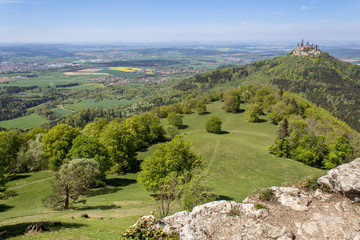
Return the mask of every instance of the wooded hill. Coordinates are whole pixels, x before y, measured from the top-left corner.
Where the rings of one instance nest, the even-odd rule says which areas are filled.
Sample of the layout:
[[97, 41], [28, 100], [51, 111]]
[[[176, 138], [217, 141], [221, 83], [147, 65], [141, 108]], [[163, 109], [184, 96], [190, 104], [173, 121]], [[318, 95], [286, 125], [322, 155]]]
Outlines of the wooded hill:
[[311, 101], [313, 103], [324, 108], [347, 123], [353, 128], [360, 132], [360, 66], [354, 64], [343, 62], [325, 52], [316, 56], [296, 56], [289, 54], [285, 56], [272, 59], [263, 60], [249, 65], [224, 68], [197, 75], [179, 82], [173, 89], [187, 92], [205, 90], [215, 87], [234, 85], [232, 86], [253, 83], [261, 83], [277, 85], [280, 88], [292, 92], [297, 93]]

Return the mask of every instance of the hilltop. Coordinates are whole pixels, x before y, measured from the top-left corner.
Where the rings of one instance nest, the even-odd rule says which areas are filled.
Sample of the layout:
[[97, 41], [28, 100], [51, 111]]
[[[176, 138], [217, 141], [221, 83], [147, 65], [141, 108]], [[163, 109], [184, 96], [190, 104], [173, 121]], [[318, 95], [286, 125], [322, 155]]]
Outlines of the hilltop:
[[360, 66], [353, 64], [340, 61], [326, 52], [315, 55], [294, 55], [292, 52], [284, 56], [259, 61], [249, 65], [224, 68], [201, 74], [196, 75], [180, 82], [174, 86], [174, 90], [189, 92], [203, 91], [215, 88], [224, 88], [230, 86], [236, 86], [255, 83], [270, 84], [275, 85], [282, 89], [302, 95], [313, 103], [328, 110], [335, 116], [341, 119], [358, 131], [360, 130]]

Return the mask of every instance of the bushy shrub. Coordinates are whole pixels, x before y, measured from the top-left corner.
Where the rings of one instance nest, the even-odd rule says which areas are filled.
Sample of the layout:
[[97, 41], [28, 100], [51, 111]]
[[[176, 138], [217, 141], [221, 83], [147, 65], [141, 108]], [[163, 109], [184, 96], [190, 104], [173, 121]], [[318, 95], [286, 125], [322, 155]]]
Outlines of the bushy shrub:
[[172, 125], [178, 128], [179, 129], [181, 129], [183, 126], [183, 116], [179, 114], [171, 113], [170, 113], [167, 118], [168, 124], [168, 125]]
[[207, 132], [212, 133], [218, 134], [221, 133], [221, 128], [222, 122], [220, 118], [216, 116], [211, 116], [206, 123], [205, 128]]
[[175, 233], [165, 233], [162, 228], [155, 228], [156, 223], [161, 221], [159, 219], [151, 218], [147, 218], [141, 217], [134, 226], [132, 226], [123, 233], [121, 237], [122, 240], [127, 240], [140, 239], [138, 240], [147, 239], [153, 239], [176, 240], [180, 239], [179, 235]]

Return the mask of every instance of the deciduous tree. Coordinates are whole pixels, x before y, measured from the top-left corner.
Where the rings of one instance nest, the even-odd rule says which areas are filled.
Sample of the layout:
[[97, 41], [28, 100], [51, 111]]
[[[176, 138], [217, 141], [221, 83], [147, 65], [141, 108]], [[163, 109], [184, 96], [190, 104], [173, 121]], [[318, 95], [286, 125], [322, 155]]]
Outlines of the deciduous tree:
[[99, 165], [99, 169], [100, 173], [99, 177], [102, 182], [105, 178], [106, 173], [111, 167], [111, 162], [109, 156], [108, 151], [104, 145], [94, 138], [84, 135], [80, 135], [74, 139], [72, 147], [70, 151], [70, 154], [72, 158], [84, 158], [93, 159], [97, 161]]
[[56, 172], [55, 178], [52, 183], [53, 193], [44, 198], [43, 201], [44, 204], [49, 207], [59, 207], [65, 209], [69, 209], [70, 205], [81, 202], [85, 204], [85, 200], [78, 201], [79, 197], [87, 193], [90, 188], [95, 185], [96, 179], [99, 174], [99, 167], [98, 163], [94, 160], [90, 159], [76, 159], [62, 165], [57, 173]]
[[49, 132], [45, 134], [41, 140], [44, 146], [44, 151], [45, 155], [49, 160], [49, 168], [54, 171], [55, 171], [60, 167], [63, 162], [68, 156], [68, 154], [72, 146], [72, 142], [79, 134], [79, 129], [74, 128], [65, 124], [60, 125], [56, 126], [49, 130]]
[[172, 125], [178, 128], [179, 129], [181, 129], [183, 126], [183, 118], [182, 120], [183, 116], [182, 115], [173, 113], [169, 113], [168, 118], [167, 116], [168, 125]]
[[181, 135], [177, 135], [174, 139], [167, 143], [159, 144], [153, 155], [147, 157], [141, 165], [141, 171], [139, 174], [138, 180], [142, 187], [148, 191], [157, 191], [159, 187], [160, 181], [165, 182], [166, 178], [171, 174], [181, 175], [188, 171], [190, 171], [194, 168], [200, 166], [201, 162], [198, 155], [191, 151], [191, 143], [185, 140]]

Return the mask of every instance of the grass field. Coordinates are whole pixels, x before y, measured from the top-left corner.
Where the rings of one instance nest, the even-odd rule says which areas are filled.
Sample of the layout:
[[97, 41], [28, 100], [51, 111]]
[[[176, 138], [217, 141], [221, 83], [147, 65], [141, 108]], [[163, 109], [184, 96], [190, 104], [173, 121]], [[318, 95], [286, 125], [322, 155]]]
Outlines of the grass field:
[[36, 127], [37, 127], [48, 122], [47, 120], [37, 114], [34, 113], [30, 115], [9, 120], [4, 121], [0, 121], [0, 127], [9, 128], [29, 129]]
[[[244, 113], [232, 114], [226, 114], [221, 108], [220, 103], [215, 103], [207, 105], [207, 109], [211, 114], [200, 116], [196, 114], [186, 115], [183, 120], [188, 127], [182, 131], [188, 139], [192, 140], [194, 150], [201, 154], [207, 170], [218, 194], [225, 196], [236, 201], [240, 201], [259, 188], [269, 187], [275, 185], [279, 185], [297, 181], [307, 176], [312, 176], [317, 177], [323, 175], [325, 171], [306, 166], [298, 162], [289, 159], [277, 158], [268, 153], [266, 147], [271, 144], [276, 132], [276, 126], [268, 122], [256, 123], [250, 123], [245, 120]], [[206, 132], [204, 127], [207, 120], [212, 115], [216, 115], [220, 117], [223, 123], [222, 128], [224, 133], [219, 135], [211, 134]], [[243, 104], [240, 108], [245, 108]]]
[[65, 89], [72, 90], [93, 90], [100, 87], [104, 87], [104, 85], [102, 84], [90, 83], [86, 83], [88, 84], [83, 84], [75, 86], [65, 88]]
[[[154, 202], [151, 196], [136, 183], [136, 174], [131, 174], [120, 177], [116, 175], [109, 176], [108, 183], [108, 187], [93, 191], [92, 196], [88, 197], [86, 205], [78, 205], [76, 209], [65, 211], [57, 211], [46, 208], [42, 205], [41, 199], [51, 191], [51, 180], [54, 174], [51, 172], [41, 172], [33, 174], [22, 174], [20, 178], [9, 183], [9, 187], [17, 192], [18, 195], [7, 200], [0, 200], [0, 232], [4, 229], [8, 230], [13, 229], [26, 228], [30, 223], [39, 222], [51, 223], [55, 221], [61, 221], [63, 228], [59, 231], [48, 232], [41, 234], [22, 236], [16, 231], [9, 233], [9, 237], [18, 235], [18, 239], [119, 239], [122, 232], [136, 221], [141, 215], [148, 214], [154, 209]], [[84, 219], [80, 217], [82, 213], [87, 213], [90, 218]]]
[[72, 104], [68, 104], [64, 105], [64, 108], [76, 111], [82, 109], [82, 108], [93, 107], [101, 106], [105, 108], [108, 107], [118, 105], [126, 105], [141, 101], [143, 99], [139, 98], [137, 99], [133, 99], [129, 100], [125, 99], [117, 100], [103, 100], [96, 102], [95, 103], [95, 99], [89, 99], [82, 101], [78, 103]]
[[54, 108], [50, 111], [54, 112], [55, 115], [59, 117], [62, 117], [67, 115], [73, 112], [71, 111], [69, 111], [65, 109], [63, 109], [59, 107], [58, 108]]
[[34, 78], [30, 78], [18, 79], [15, 81], [10, 82], [5, 86], [18, 86], [22, 87], [35, 86], [43, 87], [61, 85], [75, 82], [79, 83], [88, 81], [97, 76], [93, 75], [87, 75], [67, 76], [65, 75], [61, 72], [53, 72], [51, 73], [46, 73], [39, 75], [39, 77]]
[[[276, 132], [276, 127], [268, 122], [256, 123], [247, 123], [244, 118], [244, 113], [232, 114], [224, 113], [221, 109], [221, 104], [217, 102], [207, 105], [208, 114], [200, 116], [196, 114], [185, 115], [184, 120], [185, 128], [180, 131], [188, 139], [192, 141], [194, 151], [200, 154], [203, 160], [205, 168], [209, 175], [209, 180], [215, 188], [215, 192], [225, 199], [240, 201], [259, 188], [294, 182], [308, 176], [317, 177], [323, 175], [325, 171], [309, 167], [288, 159], [275, 158], [267, 152], [266, 146], [270, 144]], [[157, 207], [149, 193], [142, 189], [136, 181], [137, 174], [129, 174], [124, 176], [110, 175], [106, 189], [98, 189], [89, 197], [87, 205], [80, 205], [75, 209], [64, 211], [56, 211], [42, 207], [41, 200], [51, 190], [50, 183], [53, 172], [45, 172], [25, 174], [18, 179], [10, 182], [8, 187], [17, 191], [18, 195], [7, 200], [0, 200], [0, 232], [4, 229], [13, 229], [21, 227], [25, 228], [30, 222], [48, 222], [61, 221], [63, 226], [60, 231], [47, 232], [30, 236], [19, 236], [15, 239], [119, 239], [121, 232], [134, 223], [139, 216], [148, 214]], [[223, 134], [217, 135], [207, 133], [204, 128], [206, 120], [212, 115], [218, 115], [223, 121]], [[138, 154], [138, 159], [143, 159], [153, 153], [157, 146], [153, 146], [146, 151]], [[86, 213], [91, 217], [87, 219], [80, 218], [81, 213]], [[10, 233], [17, 236], [15, 231]], [[161, 123], [166, 124], [164, 118]]]

